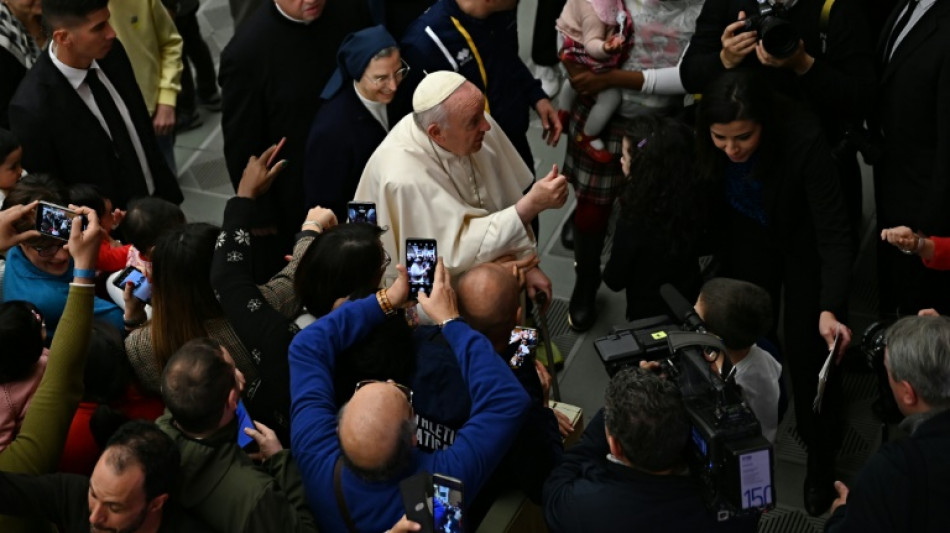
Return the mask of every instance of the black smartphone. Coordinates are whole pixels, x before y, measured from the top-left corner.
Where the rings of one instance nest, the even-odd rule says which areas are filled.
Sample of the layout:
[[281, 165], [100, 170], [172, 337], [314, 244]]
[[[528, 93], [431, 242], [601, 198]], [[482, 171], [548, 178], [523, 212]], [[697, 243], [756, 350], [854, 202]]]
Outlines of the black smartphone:
[[436, 241], [431, 239], [406, 238], [406, 267], [408, 271], [410, 286], [410, 298], [416, 299], [418, 293], [421, 289], [428, 295], [431, 291], [434, 281], [434, 275], [438, 257]]
[[130, 282], [133, 283], [133, 296], [144, 302], [149, 303], [151, 296], [151, 289], [150, 284], [145, 274], [133, 266], [128, 266], [115, 279], [113, 284], [120, 289], [124, 290], [126, 283]]
[[516, 326], [512, 331], [510, 337], [509, 346], [515, 346], [514, 351], [509, 361], [509, 365], [512, 369], [521, 368], [525, 363], [532, 364], [534, 359], [538, 343], [538, 331], [534, 328], [522, 326]]
[[[36, 228], [41, 234], [65, 241], [69, 240], [70, 234], [72, 227], [72, 221], [78, 214], [70, 209], [50, 203], [41, 201], [38, 205], [36, 211]], [[83, 230], [88, 225], [83, 215]]]
[[434, 524], [432, 512], [432, 490], [433, 486], [432, 477], [428, 472], [423, 471], [404, 479], [400, 483], [400, 489], [406, 517], [410, 520], [420, 524], [422, 533], [434, 533]]
[[463, 533], [463, 493], [462, 482], [458, 479], [440, 474], [432, 474], [433, 494], [433, 513], [434, 527], [436, 531], [450, 533]]
[[370, 202], [357, 202], [349, 202], [347, 208], [347, 222], [349, 223], [362, 222], [377, 225], [376, 203]]

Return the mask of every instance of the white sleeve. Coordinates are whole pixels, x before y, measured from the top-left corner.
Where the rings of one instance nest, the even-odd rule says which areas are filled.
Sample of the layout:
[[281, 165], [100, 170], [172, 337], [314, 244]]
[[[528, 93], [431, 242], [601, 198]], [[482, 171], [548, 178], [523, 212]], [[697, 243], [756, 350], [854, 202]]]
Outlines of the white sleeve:
[[685, 94], [686, 92], [681, 79], [678, 66], [656, 69], [645, 69], [643, 72], [644, 79], [641, 92], [645, 94], [674, 95]]

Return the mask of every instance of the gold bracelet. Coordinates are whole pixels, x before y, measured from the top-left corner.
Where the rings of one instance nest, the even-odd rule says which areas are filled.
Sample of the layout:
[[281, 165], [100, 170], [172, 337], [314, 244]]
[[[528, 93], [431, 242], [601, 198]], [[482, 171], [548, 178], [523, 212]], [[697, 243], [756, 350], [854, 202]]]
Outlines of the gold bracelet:
[[376, 294], [377, 301], [385, 315], [390, 316], [394, 315], [396, 311], [393, 307], [386, 293], [386, 289], [379, 289]]

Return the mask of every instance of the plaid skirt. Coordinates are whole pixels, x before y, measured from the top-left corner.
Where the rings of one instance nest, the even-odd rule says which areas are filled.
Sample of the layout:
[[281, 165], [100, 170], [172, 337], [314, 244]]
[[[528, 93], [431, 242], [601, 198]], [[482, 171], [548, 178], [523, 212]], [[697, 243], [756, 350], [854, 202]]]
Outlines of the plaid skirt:
[[605, 164], [594, 161], [578, 146], [577, 139], [583, 132], [583, 127], [593, 102], [591, 98], [578, 96], [573, 104], [568, 129], [567, 148], [562, 172], [573, 186], [578, 200], [601, 205], [611, 205], [619, 195], [625, 183], [620, 163], [623, 136], [629, 121], [617, 113], [613, 116], [599, 136], [610, 153], [614, 154], [614, 160]]

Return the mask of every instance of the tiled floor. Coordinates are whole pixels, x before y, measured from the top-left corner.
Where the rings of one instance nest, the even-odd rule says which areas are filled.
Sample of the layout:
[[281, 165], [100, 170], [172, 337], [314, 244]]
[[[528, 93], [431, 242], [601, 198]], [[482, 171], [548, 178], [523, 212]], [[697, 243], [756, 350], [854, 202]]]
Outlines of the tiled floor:
[[[607, 333], [612, 325], [624, 323], [625, 297], [602, 287], [598, 296], [599, 318], [592, 330], [576, 335], [566, 325], [567, 304], [574, 282], [571, 252], [562, 248], [556, 237], [572, 206], [571, 202], [563, 208], [542, 213], [539, 248], [542, 252], [541, 266], [552, 280], [556, 299], [548, 316], [553, 339], [565, 356], [566, 362], [558, 377], [563, 400], [583, 407], [590, 417], [603, 403], [602, 395], [608, 378], [593, 348], [592, 340]], [[234, 193], [223, 160], [223, 142], [220, 125], [220, 115], [203, 112], [204, 124], [198, 129], [179, 135], [175, 151], [180, 170], [180, 181], [186, 197], [183, 207], [190, 221], [220, 222], [225, 202]], [[823, 520], [807, 517], [801, 510], [801, 486], [804, 475], [804, 453], [793, 430], [794, 414], [790, 412], [783, 423], [775, 452], [777, 508], [763, 520], [759, 530], [773, 532], [820, 532]], [[880, 438], [880, 426], [870, 416], [869, 403], [874, 394], [873, 383], [866, 374], [848, 379], [849, 416], [845, 442], [839, 463], [839, 475], [847, 481], [877, 446]], [[197, 16], [202, 30], [216, 59], [233, 32], [226, 0], [204, 0]], [[856, 287], [851, 326], [856, 333], [862, 331], [872, 315], [874, 295], [871, 262], [866, 255], [855, 270], [854, 283]], [[540, 124], [535, 120], [529, 133], [536, 159], [536, 173], [543, 176], [555, 163], [560, 165], [563, 159], [565, 140], [555, 149], [542, 144]], [[524, 0], [520, 3], [519, 24], [521, 30], [522, 56], [527, 58], [536, 0]], [[866, 178], [866, 212], [870, 214], [870, 185]], [[866, 231], [864, 242], [866, 249], [874, 237]]]

